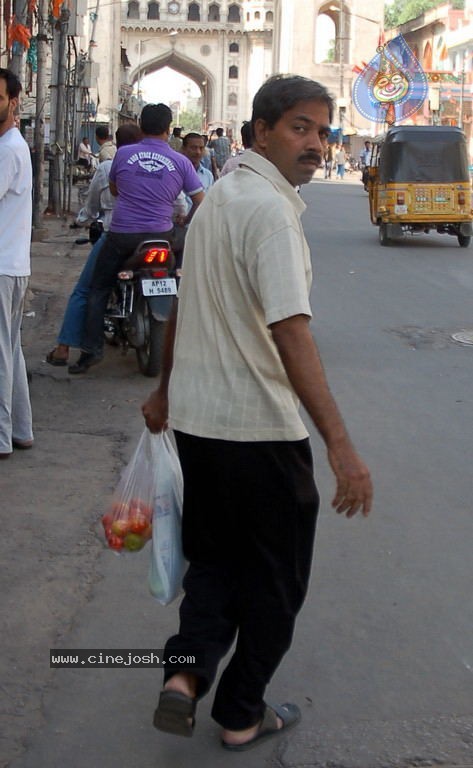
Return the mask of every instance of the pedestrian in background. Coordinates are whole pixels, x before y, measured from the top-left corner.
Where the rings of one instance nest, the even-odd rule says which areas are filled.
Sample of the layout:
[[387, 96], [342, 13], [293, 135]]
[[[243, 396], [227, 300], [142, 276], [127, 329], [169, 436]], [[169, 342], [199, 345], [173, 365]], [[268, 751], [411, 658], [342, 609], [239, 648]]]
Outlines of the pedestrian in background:
[[221, 170], [220, 177], [222, 177], [233, 171], [239, 166], [241, 157], [245, 150], [251, 148], [252, 144], [252, 135], [251, 124], [249, 121], [245, 121], [242, 125], [241, 130], [241, 136], [243, 149], [237, 151], [236, 155], [228, 158]]
[[7, 69], [1, 68], [0, 73], [0, 326], [0, 458], [8, 458], [14, 448], [30, 448], [33, 444], [32, 416], [25, 362], [21, 345], [21, 326], [24, 302], [30, 271], [30, 252], [32, 217], [32, 174], [30, 152], [27, 144], [15, 124], [15, 113], [18, 108], [21, 84], [16, 75]]
[[176, 151], [181, 152], [183, 144], [183, 140], [181, 135], [182, 129], [181, 127], [174, 127], [171, 135], [169, 138], [169, 145]]
[[336, 178], [339, 178], [343, 180], [345, 172], [346, 156], [345, 149], [344, 151], [343, 145], [339, 144], [335, 153], [335, 162], [337, 170], [336, 173]]
[[370, 512], [372, 491], [369, 473], [353, 446], [328, 384], [310, 328], [311, 255], [299, 221], [305, 206], [296, 188], [309, 181], [321, 163], [335, 105], [324, 87], [306, 78], [280, 75], [269, 78], [254, 97], [252, 121], [253, 147], [241, 157], [239, 170], [224, 177], [209, 190], [188, 229], [178, 301], [167, 328], [159, 387], [142, 406], [146, 424], [153, 433], [170, 427], [174, 430], [184, 477], [183, 550], [190, 564], [184, 579], [179, 631], [166, 643], [166, 653], [203, 652], [197, 669], [167, 668], [154, 723], [157, 728], [177, 735], [192, 736], [197, 701], [211, 689], [219, 663], [236, 640], [235, 650], [217, 685], [211, 716], [222, 726], [222, 747], [240, 752], [295, 725], [300, 719], [299, 707], [291, 703], [269, 707], [264, 700], [265, 689], [291, 643], [296, 618], [308, 588], [319, 498], [315, 483], [308, 432], [298, 412], [300, 399], [327, 446], [328, 460], [337, 480], [333, 508], [349, 517]]
[[102, 163], [107, 160], [113, 160], [117, 150], [116, 146], [114, 144], [110, 135], [108, 126], [97, 126], [95, 133], [96, 140], [99, 145], [98, 162]]
[[77, 164], [87, 168], [91, 168], [93, 154], [88, 139], [85, 135], [79, 145]]
[[220, 127], [216, 129], [216, 138], [211, 140], [209, 143], [209, 147], [214, 149], [216, 162], [219, 172], [222, 169], [225, 163], [230, 156], [230, 141], [224, 134], [223, 128]]

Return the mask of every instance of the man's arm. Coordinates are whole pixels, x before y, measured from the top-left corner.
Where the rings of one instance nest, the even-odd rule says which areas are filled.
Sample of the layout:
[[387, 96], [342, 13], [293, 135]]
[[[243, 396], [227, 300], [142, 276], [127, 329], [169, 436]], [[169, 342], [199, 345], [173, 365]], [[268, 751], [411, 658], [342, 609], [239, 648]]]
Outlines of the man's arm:
[[308, 316], [298, 315], [273, 324], [270, 329], [286, 372], [294, 390], [326, 444], [329, 461], [336, 478], [337, 487], [332, 506], [340, 513], [346, 513], [347, 517], [352, 517], [360, 508], [365, 517], [370, 513], [372, 498], [372, 486], [369, 471], [356, 452], [353, 446], [336, 403], [330, 391], [317, 347], [310, 330]]
[[103, 168], [99, 167], [96, 172], [91, 182], [87, 196], [85, 207], [88, 217], [92, 219], [100, 215], [101, 211], [100, 199], [102, 191], [108, 187], [108, 173]]
[[117, 197], [119, 193], [118, 190], [118, 188], [114, 182], [110, 180], [109, 182], [109, 186], [111, 194], [115, 197]]
[[142, 407], [142, 412], [144, 416], [146, 425], [151, 432], [158, 433], [167, 429], [168, 411], [168, 387], [173, 364], [173, 353], [176, 330], [177, 314], [177, 299], [175, 299], [173, 305], [169, 318], [166, 325], [163, 343], [163, 350], [159, 383], [158, 388], [152, 392]]
[[192, 205], [185, 219], [184, 224], [189, 224], [195, 212], [200, 204], [203, 200], [205, 196], [204, 190], [189, 196], [192, 203]]

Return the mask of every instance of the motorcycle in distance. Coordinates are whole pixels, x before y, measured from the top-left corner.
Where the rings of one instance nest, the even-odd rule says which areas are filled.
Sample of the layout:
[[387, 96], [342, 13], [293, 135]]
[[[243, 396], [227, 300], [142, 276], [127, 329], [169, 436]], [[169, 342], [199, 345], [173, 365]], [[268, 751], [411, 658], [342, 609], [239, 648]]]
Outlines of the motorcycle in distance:
[[161, 365], [165, 324], [170, 314], [174, 297], [177, 293], [178, 272], [175, 268], [175, 259], [169, 241], [161, 240], [146, 240], [140, 243], [118, 272], [116, 284], [110, 296], [104, 320], [104, 331], [106, 340], [112, 344], [121, 345], [125, 355], [129, 347], [135, 348], [139, 369], [146, 376], [153, 377], [158, 375]]

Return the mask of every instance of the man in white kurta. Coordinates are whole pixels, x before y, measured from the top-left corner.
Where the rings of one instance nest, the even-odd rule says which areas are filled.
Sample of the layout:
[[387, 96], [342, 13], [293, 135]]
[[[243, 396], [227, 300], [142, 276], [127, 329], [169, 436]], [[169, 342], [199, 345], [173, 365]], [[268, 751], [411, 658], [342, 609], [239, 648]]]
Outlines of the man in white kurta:
[[6, 69], [0, 69], [0, 186], [0, 458], [8, 458], [14, 448], [30, 448], [33, 442], [32, 417], [25, 362], [21, 346], [20, 334], [24, 300], [30, 273], [30, 250], [32, 215], [32, 169], [29, 149], [20, 132], [15, 126], [15, 113], [17, 109], [21, 85], [15, 75]]

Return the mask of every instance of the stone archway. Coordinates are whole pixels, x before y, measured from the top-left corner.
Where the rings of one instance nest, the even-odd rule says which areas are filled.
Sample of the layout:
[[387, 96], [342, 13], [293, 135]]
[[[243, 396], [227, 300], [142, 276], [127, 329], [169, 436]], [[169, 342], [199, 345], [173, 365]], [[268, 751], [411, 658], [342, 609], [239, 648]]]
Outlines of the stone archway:
[[[137, 66], [129, 72], [130, 85], [134, 85], [147, 75], [167, 67], [192, 80], [198, 87], [201, 93], [202, 102], [203, 122], [204, 126], [212, 123], [215, 112], [215, 79], [211, 72], [198, 64], [193, 60], [172, 49], [162, 53], [151, 51], [147, 51], [141, 56]], [[141, 45], [137, 37], [137, 43]]]

